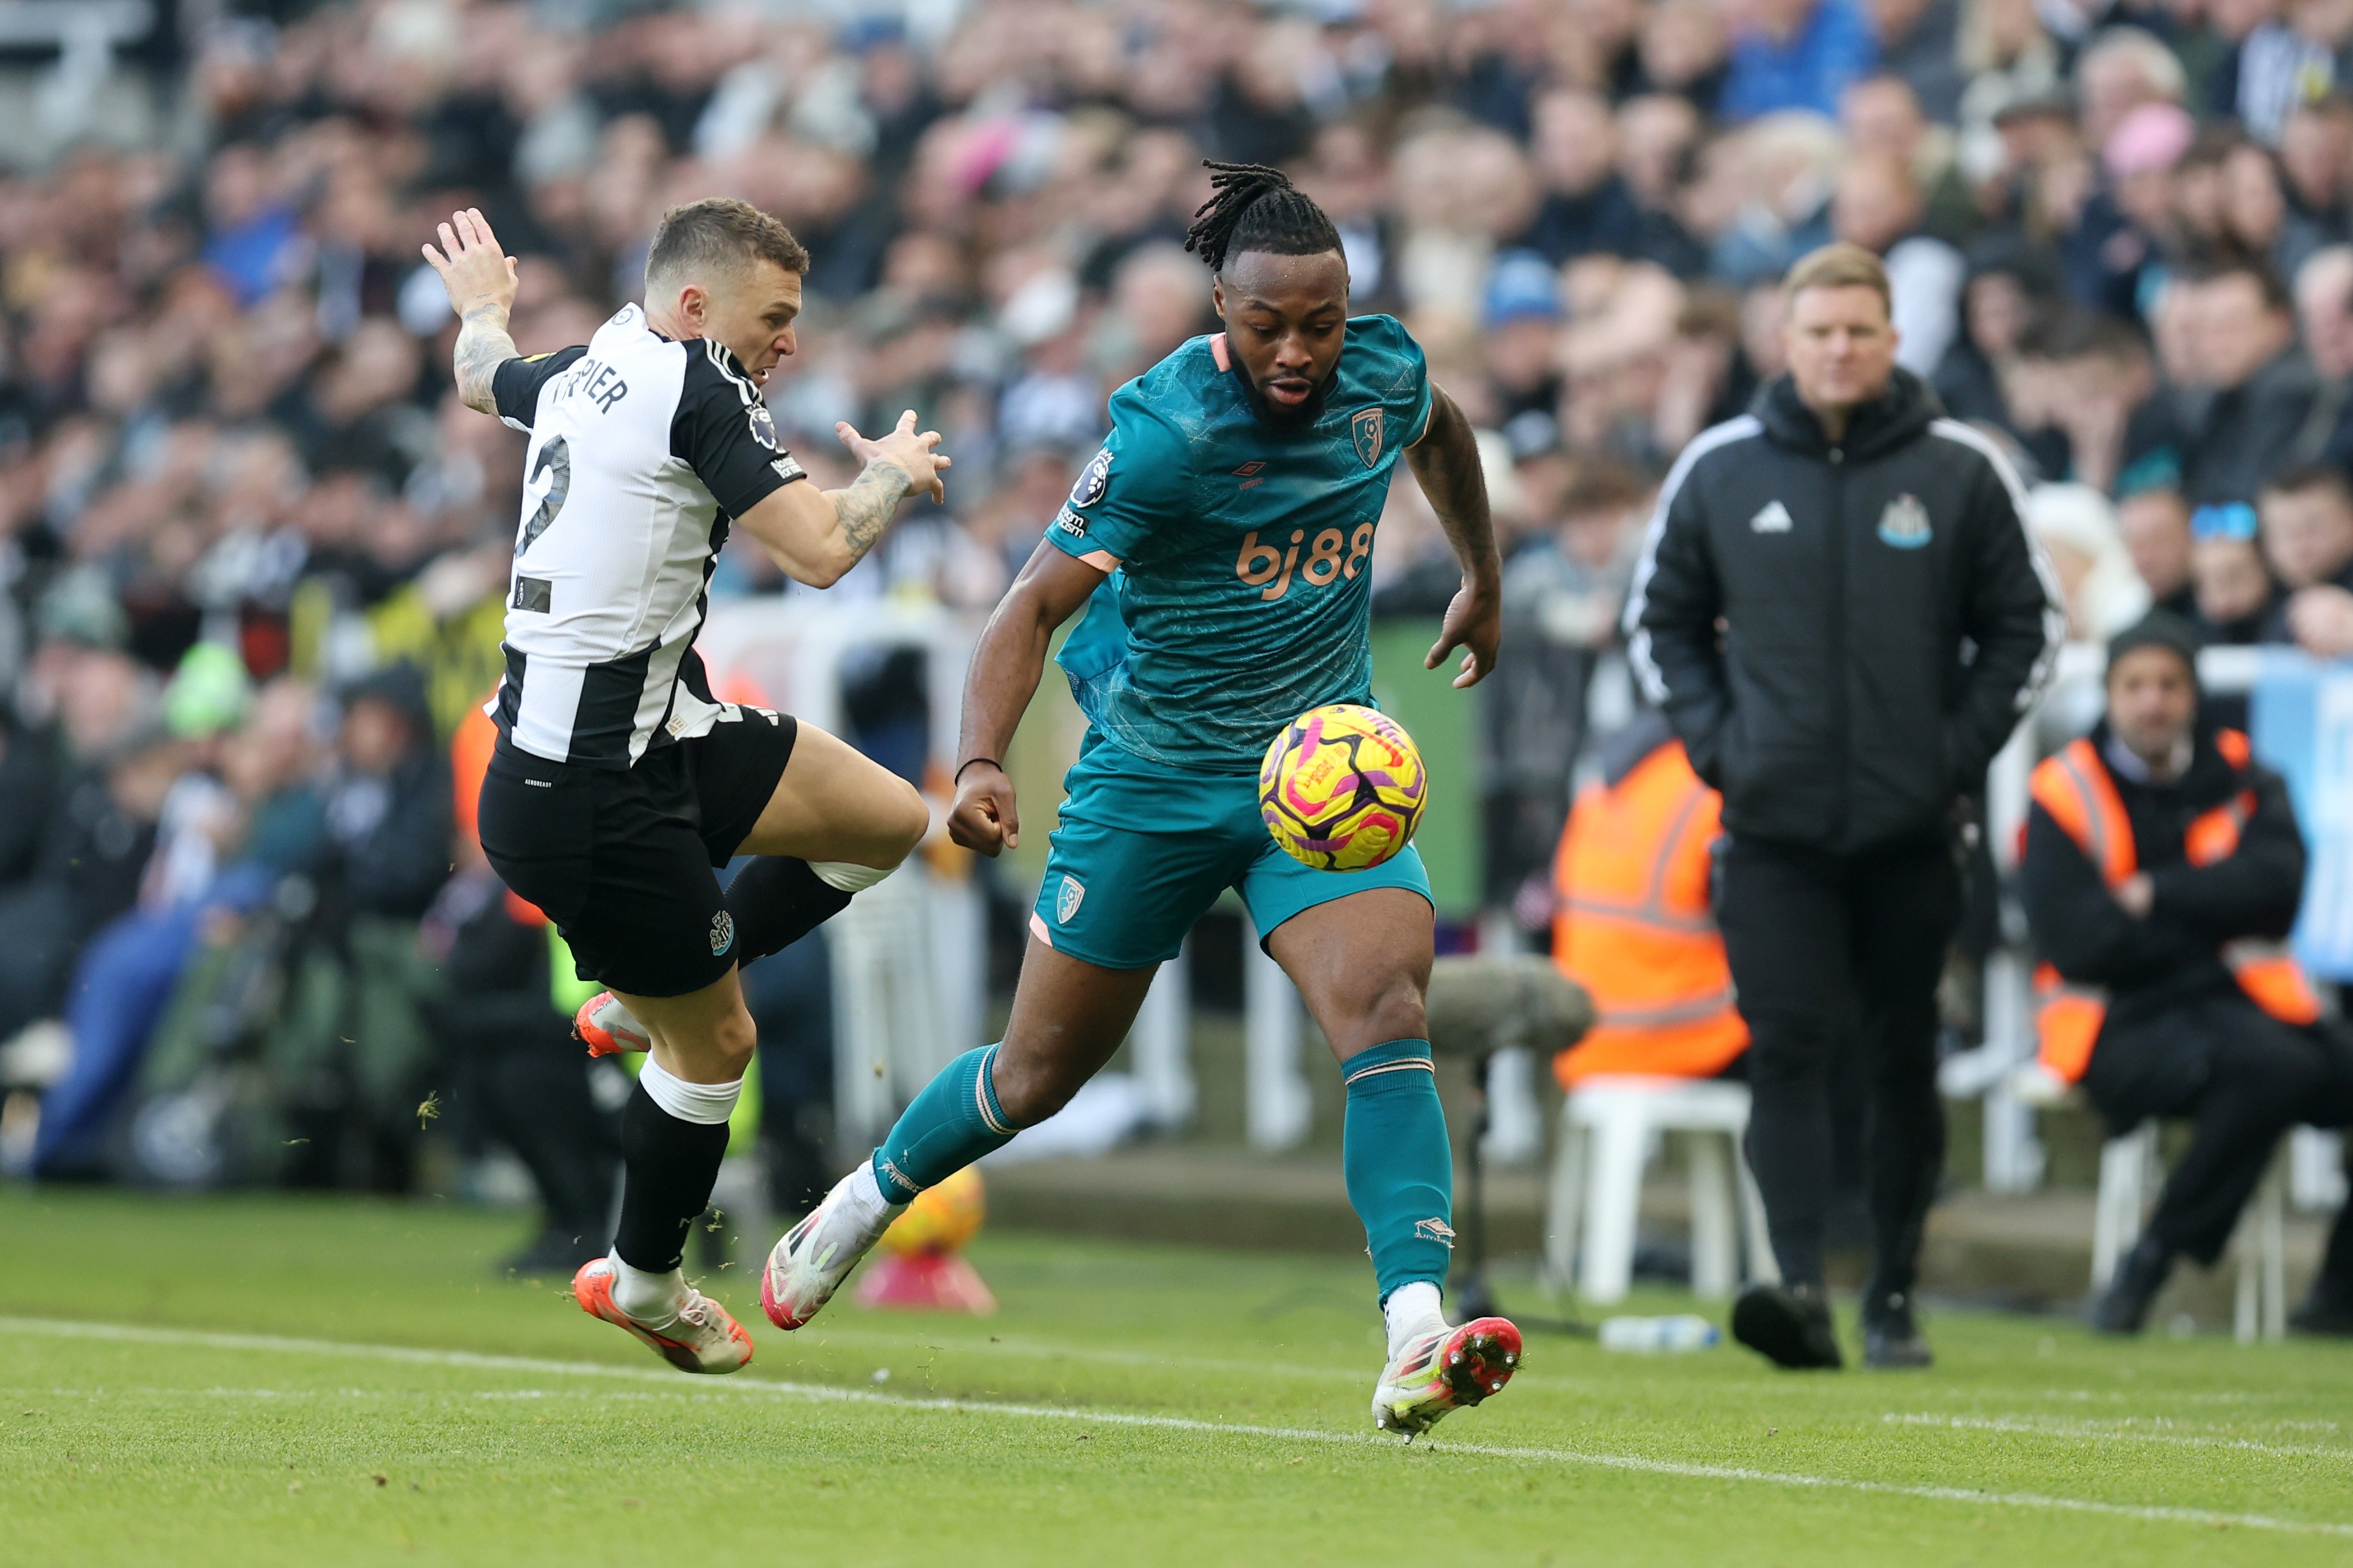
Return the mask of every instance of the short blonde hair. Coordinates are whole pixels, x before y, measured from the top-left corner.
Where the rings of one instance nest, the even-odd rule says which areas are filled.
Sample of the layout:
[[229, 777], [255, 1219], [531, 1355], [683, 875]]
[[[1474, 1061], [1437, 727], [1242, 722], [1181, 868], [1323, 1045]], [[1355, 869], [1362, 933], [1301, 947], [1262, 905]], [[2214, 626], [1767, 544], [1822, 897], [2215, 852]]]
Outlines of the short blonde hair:
[[1799, 259], [1785, 276], [1782, 285], [1784, 300], [1792, 305], [1799, 293], [1809, 289], [1865, 287], [1874, 289], [1892, 318], [1892, 290], [1885, 267], [1877, 255], [1852, 243], [1837, 242], [1820, 247]]

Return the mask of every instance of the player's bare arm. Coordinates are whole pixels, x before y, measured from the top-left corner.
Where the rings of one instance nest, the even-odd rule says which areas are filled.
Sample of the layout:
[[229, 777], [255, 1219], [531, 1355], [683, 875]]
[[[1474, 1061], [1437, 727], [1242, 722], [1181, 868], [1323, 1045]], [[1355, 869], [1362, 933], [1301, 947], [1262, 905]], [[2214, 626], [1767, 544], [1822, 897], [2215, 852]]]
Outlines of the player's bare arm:
[[1084, 605], [1108, 574], [1042, 541], [983, 629], [968, 670], [962, 712], [955, 800], [947, 825], [955, 843], [992, 858], [1018, 843], [1018, 817], [1013, 785], [1000, 761], [1038, 686], [1054, 632]]
[[1465, 689], [1483, 679], [1494, 668], [1501, 628], [1501, 568], [1475, 437], [1465, 415], [1443, 391], [1432, 386], [1432, 409], [1423, 437], [1407, 450], [1406, 458], [1441, 523], [1463, 568], [1462, 585], [1445, 613], [1440, 637], [1426, 658], [1425, 668], [1435, 669], [1458, 647], [1465, 650], [1453, 686]]
[[480, 210], [470, 208], [457, 213], [438, 226], [439, 249], [428, 243], [422, 247], [423, 257], [440, 277], [461, 323], [452, 356], [455, 379], [461, 401], [471, 409], [496, 416], [492, 382], [497, 366], [520, 353], [507, 328], [518, 285], [515, 259], [504, 255]]
[[787, 485], [746, 511], [739, 522], [788, 576], [811, 586], [828, 587], [856, 565], [880, 541], [902, 501], [917, 497], [944, 500], [944, 474], [953, 460], [936, 450], [942, 436], [936, 431], [917, 432], [915, 412], [907, 410], [892, 431], [877, 439], [867, 438], [845, 422], [835, 426], [844, 447], [864, 465], [857, 478], [840, 489], [821, 490], [807, 483]]

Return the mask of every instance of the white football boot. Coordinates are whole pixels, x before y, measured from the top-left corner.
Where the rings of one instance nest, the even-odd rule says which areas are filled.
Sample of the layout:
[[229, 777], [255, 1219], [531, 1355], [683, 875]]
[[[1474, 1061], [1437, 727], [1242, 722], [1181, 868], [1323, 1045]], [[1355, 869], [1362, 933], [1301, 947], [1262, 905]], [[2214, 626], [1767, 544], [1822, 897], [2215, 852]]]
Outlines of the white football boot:
[[818, 1207], [791, 1229], [775, 1245], [763, 1273], [760, 1300], [767, 1316], [778, 1328], [790, 1331], [805, 1326], [827, 1303], [855, 1266], [906, 1205], [883, 1204], [870, 1167], [862, 1165], [837, 1183]]

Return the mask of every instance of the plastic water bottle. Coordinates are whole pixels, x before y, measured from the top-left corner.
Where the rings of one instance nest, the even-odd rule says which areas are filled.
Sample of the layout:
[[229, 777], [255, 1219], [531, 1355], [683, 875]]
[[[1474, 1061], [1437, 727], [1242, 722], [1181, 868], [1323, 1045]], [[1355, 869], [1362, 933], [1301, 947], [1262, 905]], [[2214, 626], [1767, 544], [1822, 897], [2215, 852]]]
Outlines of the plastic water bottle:
[[1607, 1319], [1599, 1327], [1599, 1346], [1608, 1351], [1651, 1353], [1692, 1352], [1709, 1348], [1720, 1342], [1720, 1332], [1713, 1322], [1694, 1313], [1662, 1316], [1619, 1316]]

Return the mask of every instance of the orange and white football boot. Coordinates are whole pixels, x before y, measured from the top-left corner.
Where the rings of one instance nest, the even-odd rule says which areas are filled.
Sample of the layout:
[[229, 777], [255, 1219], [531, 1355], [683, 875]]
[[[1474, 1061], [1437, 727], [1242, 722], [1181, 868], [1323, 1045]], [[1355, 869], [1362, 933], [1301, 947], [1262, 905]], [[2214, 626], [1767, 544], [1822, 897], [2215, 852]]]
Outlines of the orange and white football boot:
[[675, 1320], [656, 1330], [622, 1312], [611, 1297], [616, 1268], [610, 1258], [599, 1258], [584, 1264], [574, 1277], [574, 1296], [585, 1312], [628, 1331], [676, 1368], [691, 1373], [723, 1374], [739, 1370], [753, 1359], [754, 1346], [750, 1337], [724, 1307], [689, 1286]]
[[603, 990], [585, 1002], [575, 1016], [574, 1032], [586, 1046], [591, 1058], [630, 1052], [649, 1052], [651, 1040], [644, 1026], [611, 992]]

